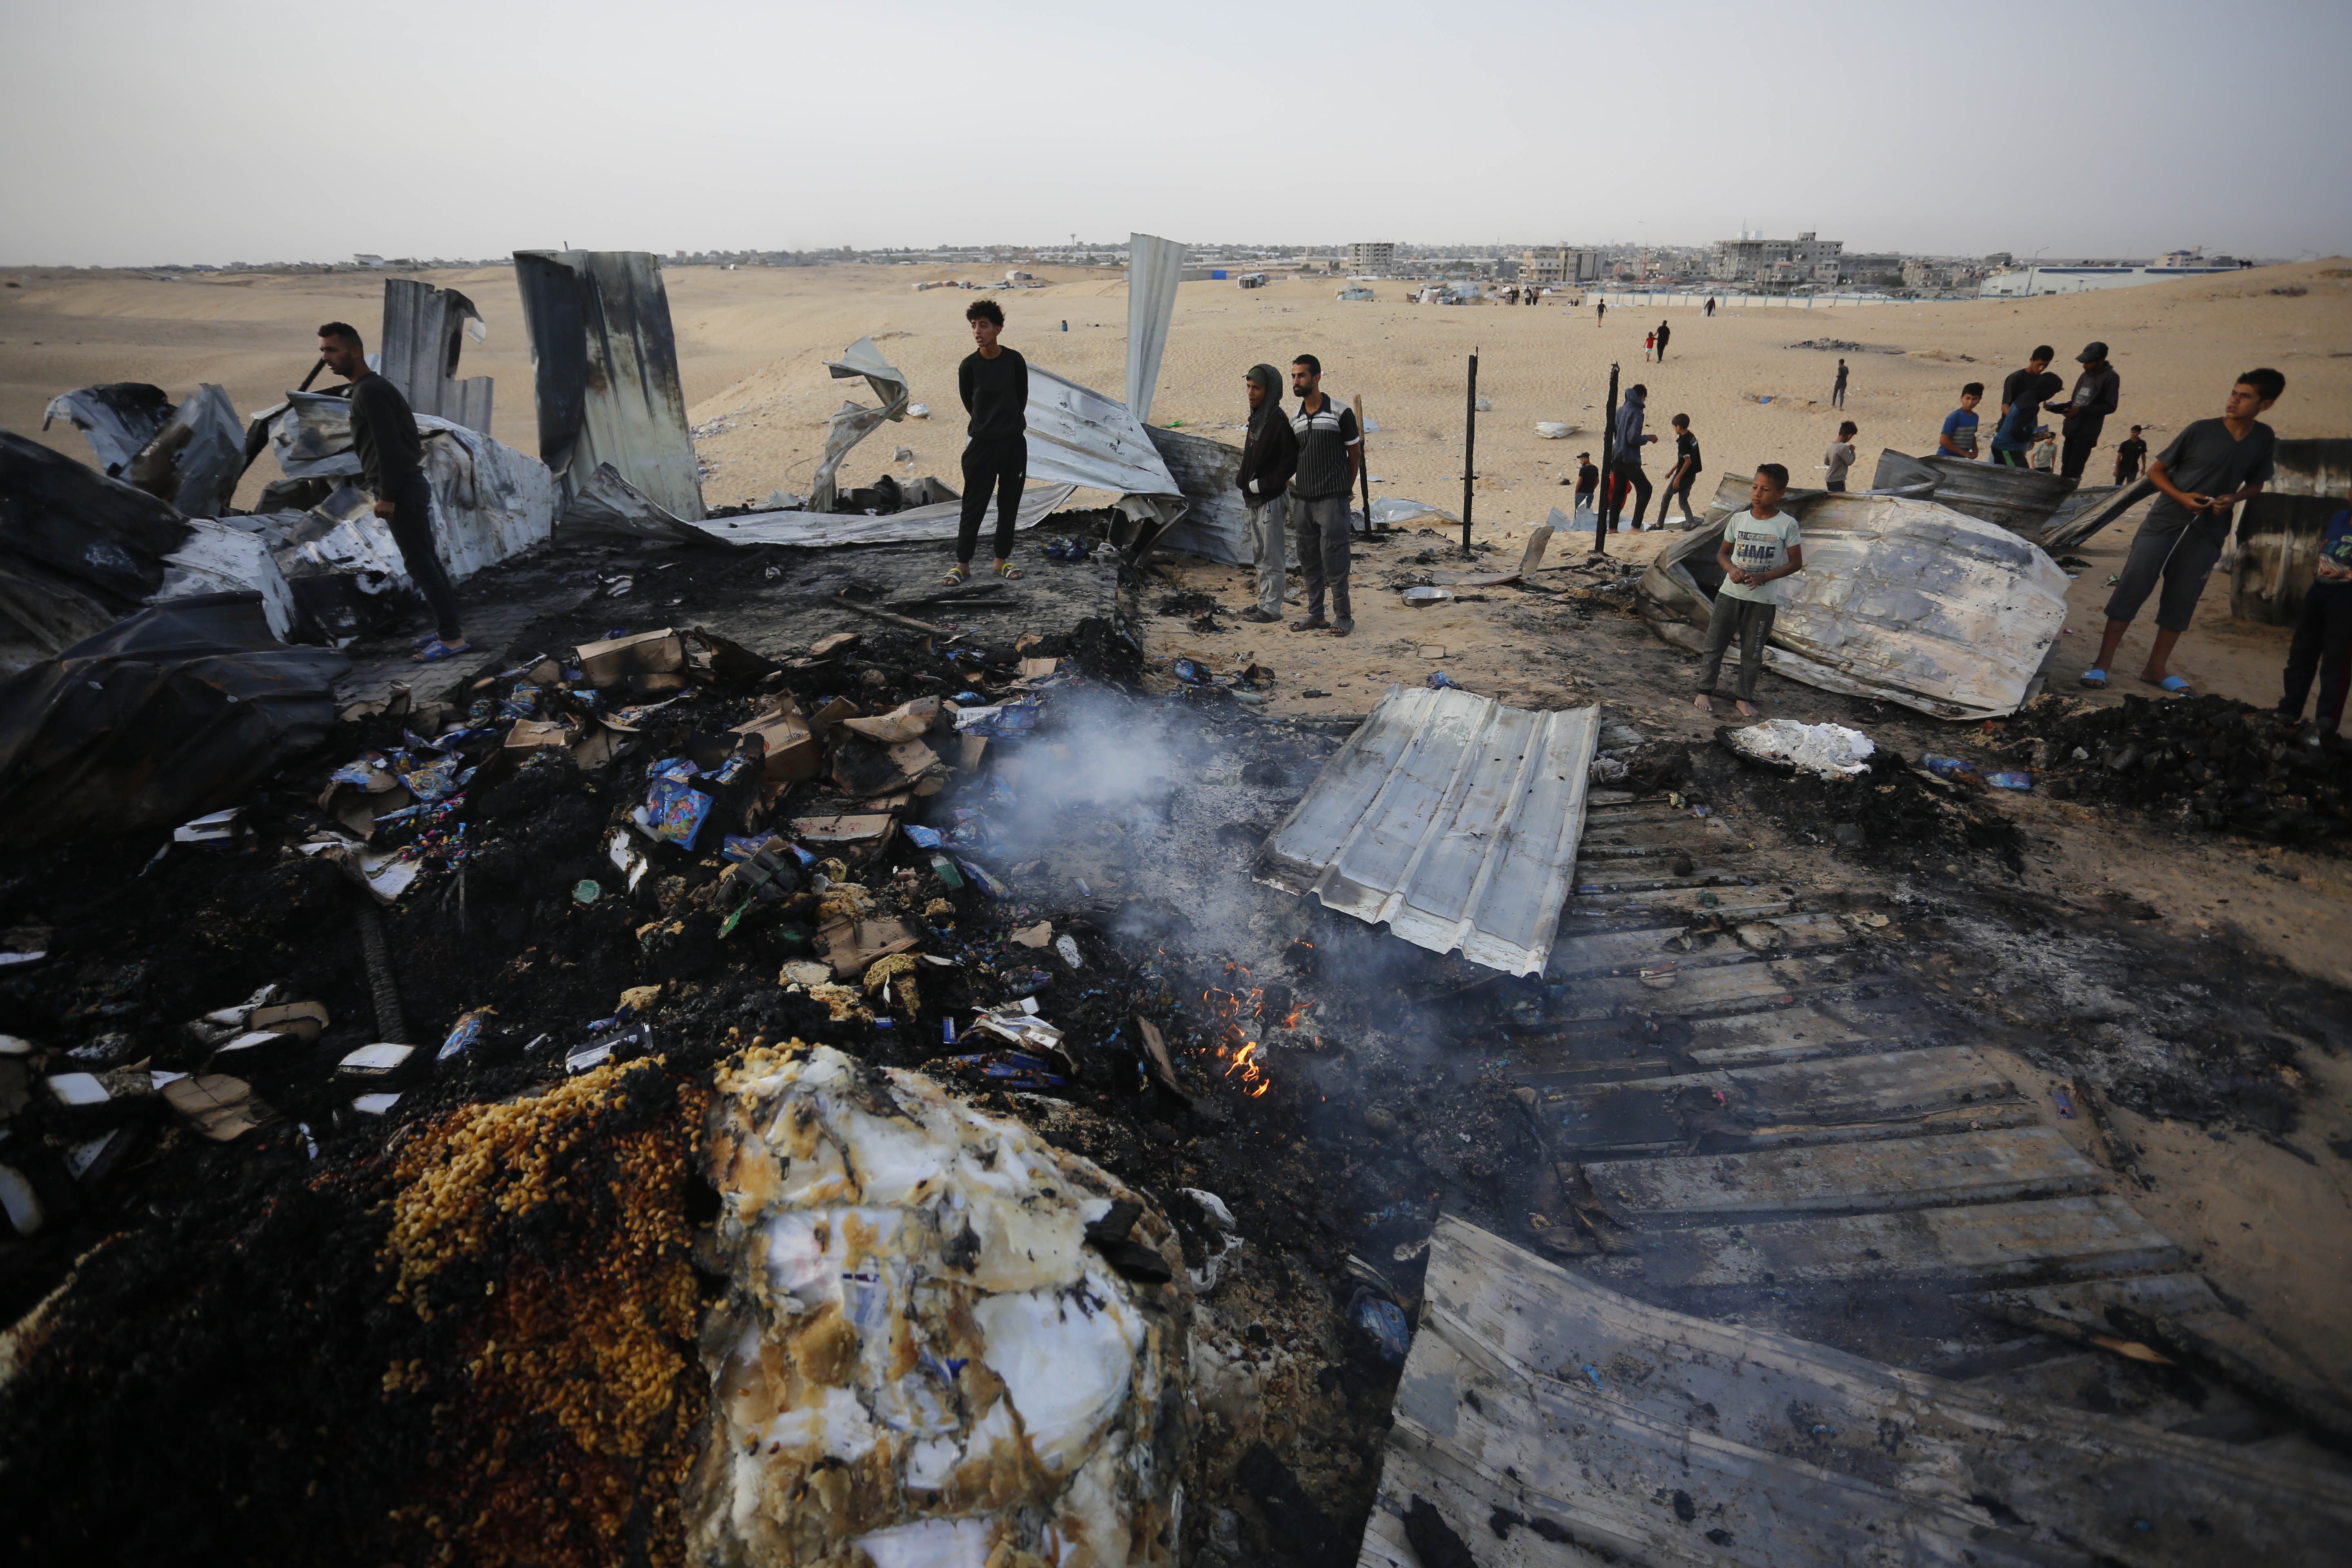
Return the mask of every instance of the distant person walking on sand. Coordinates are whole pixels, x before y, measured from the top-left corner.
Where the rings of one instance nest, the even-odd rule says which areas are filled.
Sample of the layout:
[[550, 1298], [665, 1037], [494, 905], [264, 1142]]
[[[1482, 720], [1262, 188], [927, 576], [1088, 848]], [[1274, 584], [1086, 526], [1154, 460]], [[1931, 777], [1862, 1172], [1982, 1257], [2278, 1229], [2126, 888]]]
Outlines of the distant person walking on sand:
[[1963, 387], [1958, 407], [1947, 416], [1938, 437], [1935, 455], [1974, 461], [1978, 456], [1979, 416], [1976, 410], [1983, 394], [1983, 384], [1971, 382]]
[[1596, 300], [1596, 326], [1601, 325], [1605, 321], [1606, 304], [1605, 300]]
[[1616, 453], [1612, 462], [1614, 482], [1604, 492], [1604, 519], [1612, 532], [1622, 517], [1623, 497], [1629, 486], [1637, 498], [1633, 524], [1634, 532], [1643, 531], [1643, 516], [1654, 489], [1642, 468], [1641, 447], [1658, 441], [1656, 434], [1644, 435], [1643, 427], [1645, 416], [1646, 386], [1637, 383], [1628, 390], [1617, 412]]
[[2042, 403], [2060, 390], [2063, 382], [2048, 370], [2055, 351], [2043, 344], [2033, 351], [2027, 365], [2005, 378], [1992, 443], [1992, 460], [1998, 464], [2022, 468], [2027, 468]]
[[1591, 509], [1596, 504], [1593, 499], [1599, 490], [1600, 470], [1591, 463], [1590, 452], [1578, 453], [1578, 466], [1572, 506], [1577, 510]]
[[2275, 711], [2284, 725], [2297, 726], [2315, 673], [2321, 678], [2317, 718], [2299, 737], [2305, 745], [2317, 747], [2334, 742], [2346, 697], [2347, 662], [2352, 662], [2352, 508], [2336, 512], [2325, 529], [2317, 550], [2315, 582], [2306, 594], [2284, 673], [2284, 695]]
[[1250, 410], [1237, 481], [1244, 494], [1255, 579], [1256, 603], [1237, 618], [1258, 624], [1273, 624], [1281, 618], [1287, 552], [1288, 483], [1297, 467], [1297, 439], [1282, 405], [1283, 386], [1278, 370], [1262, 363], [1245, 374], [1245, 392]]
[[1656, 344], [1656, 334], [1654, 331], [1644, 335], [1644, 359], [1646, 363], [1653, 360]]
[[2107, 360], [2107, 346], [2102, 342], [2092, 342], [2076, 357], [2083, 368], [2066, 403], [2050, 405], [2047, 411], [2062, 415], [2063, 446], [2058, 473], [2079, 481], [2102, 430], [2105, 417], [2116, 410], [2119, 401], [2119, 376]]
[[2232, 508], [2259, 492], [2273, 472], [2273, 431], [2258, 418], [2284, 393], [2284, 378], [2266, 367], [2243, 374], [2231, 387], [2221, 417], [2193, 421], [2148, 465], [2147, 477], [2160, 492], [2138, 531], [2105, 610], [2108, 618], [2095, 663], [2079, 677], [2084, 686], [2103, 689], [2124, 635], [2150, 594], [2161, 588], [2156, 621], [2158, 629], [2141, 679], [2176, 695], [2190, 694], [2189, 683], [2168, 671], [2169, 656], [2189, 625], [2208, 579], [2227, 542]]
[[1689, 428], [1689, 416], [1676, 413], [1670, 422], [1675, 432], [1676, 462], [1660, 496], [1660, 524], [1664, 522], [1667, 504], [1678, 498], [1684, 520], [1688, 522], [1696, 521], [1689, 503], [1690, 491], [1701, 469], [1703, 460], [1698, 442]]
[[2138, 479], [2146, 458], [2147, 445], [2142, 434], [2143, 426], [2131, 426], [2129, 437], [2118, 444], [2115, 462], [2115, 483], [2119, 486], [2128, 484]]
[[1763, 665], [1763, 651], [1785, 591], [1775, 586], [1779, 580], [1803, 568], [1801, 536], [1796, 517], [1779, 509], [1789, 480], [1786, 468], [1778, 464], [1760, 465], [1751, 486], [1750, 508], [1727, 520], [1716, 558], [1724, 578], [1717, 592], [1705, 642], [1695, 705], [1711, 715], [1724, 654], [1736, 637], [1741, 649], [1736, 689], [1738, 711], [1744, 717], [1755, 717], [1756, 685]]
[[1663, 363], [1665, 357], [1667, 346], [1671, 334], [1670, 323], [1663, 320], [1655, 331], [1656, 362]]
[[422, 470], [422, 443], [412, 409], [396, 385], [367, 367], [361, 334], [346, 322], [331, 321], [318, 328], [319, 356], [326, 368], [352, 384], [349, 400], [353, 450], [362, 464], [361, 483], [374, 498], [373, 515], [384, 519], [410, 577], [436, 618], [436, 633], [419, 640], [416, 661], [434, 663], [468, 651], [453, 589], [438, 554], [431, 522], [429, 489]]
[[1841, 356], [1837, 364], [1831, 402], [1833, 407], [1843, 410], [1845, 403], [1849, 374], [1849, 368], [1845, 360]]
[[995, 494], [998, 513], [993, 534], [993, 571], [999, 578], [1016, 579], [1024, 574], [1010, 563], [1026, 468], [1025, 412], [1030, 385], [1025, 360], [1018, 352], [999, 343], [1004, 315], [996, 301], [983, 299], [970, 305], [965, 312], [977, 348], [959, 367], [959, 393], [969, 416], [967, 445], [961, 458], [963, 486], [956, 562], [941, 581], [956, 584], [967, 579], [992, 491]]
[[1859, 432], [1854, 422], [1845, 421], [1839, 426], [1836, 438], [1826, 449], [1824, 466], [1827, 471], [1824, 489], [1832, 492], [1847, 491], [1847, 476], [1858, 456], [1851, 438]]
[[1710, 295], [1705, 302], [1704, 310], [1706, 317], [1711, 319], [1717, 311], [1717, 300]]
[[[1294, 528], [1307, 597], [1307, 617], [1290, 624], [1293, 630], [1328, 630], [1341, 637], [1353, 632], [1349, 594], [1350, 531], [1349, 496], [1354, 488], [1361, 456], [1361, 437], [1354, 413], [1320, 392], [1320, 360], [1304, 353], [1293, 361], [1291, 386], [1301, 401], [1291, 425], [1297, 443], [1297, 464], [1291, 484]], [[1331, 619], [1324, 616], [1327, 585], [1330, 595]]]

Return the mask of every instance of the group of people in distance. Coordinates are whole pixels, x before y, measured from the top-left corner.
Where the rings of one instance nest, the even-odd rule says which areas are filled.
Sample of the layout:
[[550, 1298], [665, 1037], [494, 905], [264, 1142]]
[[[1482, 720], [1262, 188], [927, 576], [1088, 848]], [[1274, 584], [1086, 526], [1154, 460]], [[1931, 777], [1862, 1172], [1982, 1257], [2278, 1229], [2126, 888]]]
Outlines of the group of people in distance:
[[[1290, 363], [1286, 410], [1281, 372], [1260, 363], [1243, 377], [1250, 414], [1238, 469], [1255, 569], [1255, 603], [1239, 618], [1262, 625], [1282, 620], [1288, 529], [1299, 558], [1307, 611], [1290, 628], [1347, 637], [1355, 629], [1349, 593], [1350, 499], [1361, 473], [1362, 437], [1355, 413], [1322, 390], [1320, 360], [1304, 353]], [[2284, 392], [2284, 377], [2266, 367], [2236, 377], [2219, 416], [2189, 422], [2145, 468], [2157, 493], [2113, 587], [2098, 654], [2080, 683], [2103, 689], [2124, 636], [2152, 594], [2158, 631], [2140, 679], [2171, 694], [2189, 694], [2190, 685], [2167, 667], [2226, 547], [2233, 509], [2260, 493], [2273, 473], [2274, 432], [2260, 419]], [[428, 663], [469, 651], [447, 575], [437, 557], [415, 418], [396, 388], [366, 366], [361, 335], [346, 322], [327, 322], [318, 333], [323, 364], [351, 383], [351, 422], [362, 477], [436, 621], [415, 657]], [[959, 390], [968, 416], [961, 511], [950, 584], [967, 579], [991, 500], [996, 503], [992, 568], [999, 577], [1019, 578], [1011, 558], [1026, 467], [1027, 365], [1021, 353], [1000, 342], [1004, 314], [995, 300], [980, 300], [965, 310], [976, 348], [959, 366]], [[1711, 713], [1725, 656], [1738, 641], [1737, 707], [1748, 717], [1785, 579], [1805, 569], [1801, 527], [1780, 505], [1790, 479], [1781, 464], [1756, 468], [1746, 510], [1727, 521], [1716, 557], [1722, 575], [1704, 647], [1695, 702]], [[2277, 718], [2312, 745], [2332, 742], [2352, 678], [2352, 507], [2329, 521], [2289, 652]], [[2046, 344], [2003, 382], [1991, 460], [2022, 468], [2043, 411], [2063, 419], [2062, 477], [2079, 479], [2121, 389], [2105, 343], [2092, 342], [2075, 358], [2082, 370], [2064, 402]], [[1654, 490], [1643, 469], [1642, 448], [1661, 437], [1645, 428], [1647, 387], [1635, 383], [1616, 412], [1615, 458], [1605, 485], [1589, 453], [1579, 454], [1577, 508], [1598, 504], [1604, 528], [1617, 525], [1630, 492], [1639, 530]], [[1970, 382], [1937, 433], [1937, 455], [1976, 461], [1983, 384]], [[1685, 523], [1696, 521], [1688, 500], [1704, 461], [1687, 415], [1675, 414], [1675, 459], [1659, 509], [1678, 500]], [[1858, 426], [1845, 419], [1825, 454], [1826, 489], [1846, 490]], [[2117, 448], [2116, 482], [2136, 479], [2147, 450], [2140, 426]], [[2302, 711], [2317, 682], [2317, 721], [2305, 727]], [[1840, 360], [1836, 392], [1842, 406], [1847, 367]], [[1664, 322], [1652, 340], [1662, 359], [1667, 332]]]

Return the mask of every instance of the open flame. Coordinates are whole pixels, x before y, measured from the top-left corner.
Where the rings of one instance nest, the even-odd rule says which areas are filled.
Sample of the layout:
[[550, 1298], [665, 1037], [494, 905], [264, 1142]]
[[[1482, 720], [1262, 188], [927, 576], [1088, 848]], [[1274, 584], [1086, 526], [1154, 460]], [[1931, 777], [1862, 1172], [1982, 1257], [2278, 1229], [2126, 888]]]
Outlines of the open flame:
[[[1211, 1052], [1225, 1064], [1223, 1076], [1234, 1079], [1248, 1098], [1260, 1098], [1271, 1089], [1271, 1080], [1265, 1071], [1260, 1041], [1250, 1037], [1243, 1021], [1255, 1015], [1262, 993], [1255, 989], [1245, 994], [1214, 988], [1202, 992], [1202, 1004], [1213, 1026]], [[1248, 974], [1246, 968], [1229, 963], [1226, 972]]]

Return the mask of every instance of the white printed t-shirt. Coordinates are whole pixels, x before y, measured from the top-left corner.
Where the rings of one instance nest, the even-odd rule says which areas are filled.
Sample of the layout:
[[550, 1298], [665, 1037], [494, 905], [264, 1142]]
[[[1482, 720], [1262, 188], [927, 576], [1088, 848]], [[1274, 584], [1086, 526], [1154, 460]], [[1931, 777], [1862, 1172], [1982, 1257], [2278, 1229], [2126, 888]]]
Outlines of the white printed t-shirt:
[[[1802, 545], [1797, 517], [1783, 510], [1768, 519], [1757, 519], [1750, 510], [1741, 510], [1731, 518], [1727, 526], [1731, 543], [1731, 565], [1751, 574], [1768, 573], [1786, 564], [1790, 548]], [[1786, 577], [1756, 587], [1736, 584], [1726, 577], [1718, 592], [1724, 595], [1758, 603], [1780, 604], [1787, 602], [1782, 589]]]

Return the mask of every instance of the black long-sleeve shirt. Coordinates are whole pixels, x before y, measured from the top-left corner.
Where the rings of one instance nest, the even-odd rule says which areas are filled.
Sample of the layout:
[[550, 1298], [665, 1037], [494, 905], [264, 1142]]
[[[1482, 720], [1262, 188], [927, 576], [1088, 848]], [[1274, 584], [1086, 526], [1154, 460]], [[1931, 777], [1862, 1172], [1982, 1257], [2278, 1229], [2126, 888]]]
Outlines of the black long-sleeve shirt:
[[421, 472], [422, 447], [413, 412], [396, 385], [373, 371], [353, 383], [349, 398], [354, 450], [362, 461], [363, 486], [380, 500], [396, 500], [401, 489]]
[[959, 372], [959, 385], [962, 402], [969, 414], [968, 437], [974, 441], [1013, 439], [1025, 435], [1025, 411], [1029, 392], [1026, 361], [1018, 352], [1000, 345], [999, 354], [992, 361], [976, 351], [962, 360]]

